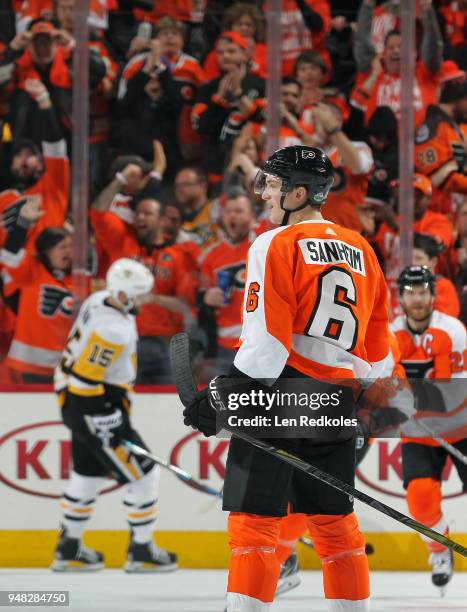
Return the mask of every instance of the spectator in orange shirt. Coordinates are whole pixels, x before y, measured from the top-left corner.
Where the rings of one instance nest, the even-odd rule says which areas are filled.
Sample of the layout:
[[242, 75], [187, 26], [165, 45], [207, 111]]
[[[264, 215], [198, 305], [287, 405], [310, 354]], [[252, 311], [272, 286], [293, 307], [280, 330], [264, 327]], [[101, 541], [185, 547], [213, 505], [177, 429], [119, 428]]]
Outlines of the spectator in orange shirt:
[[[376, 54], [371, 37], [371, 30], [374, 5], [374, 0], [364, 0], [360, 9], [354, 41], [354, 53], [357, 65], [357, 80], [352, 97], [352, 103], [364, 111], [366, 124], [377, 107], [384, 105], [389, 106], [399, 119], [400, 115], [400, 76], [401, 54], [401, 35], [399, 30], [390, 30], [386, 35], [384, 41], [384, 50], [381, 56], [382, 69], [371, 84], [369, 91], [365, 84], [371, 76], [370, 69]], [[413, 102], [415, 127], [419, 126], [423, 121], [426, 108], [437, 101], [439, 72], [442, 62], [442, 39], [434, 10], [431, 5], [431, 0], [427, 0], [423, 6], [422, 18], [423, 26], [423, 37], [420, 50], [420, 58], [416, 64]]]
[[325, 39], [331, 25], [331, 8], [328, 0], [283, 0], [281, 13], [282, 35], [281, 45], [282, 57], [282, 75], [287, 76], [293, 73], [295, 62], [298, 56], [305, 51], [312, 48], [321, 55], [326, 65], [330, 70], [330, 57], [325, 43]]
[[465, 35], [467, 27], [467, 0], [442, 0], [441, 5], [438, 9], [438, 13], [441, 17], [446, 42], [447, 50], [446, 56], [455, 61], [463, 70], [467, 70], [467, 48]]
[[134, 16], [137, 21], [148, 21], [152, 23], [156, 23], [162, 18], [167, 16], [173, 19], [183, 21], [189, 21], [192, 13], [193, 4], [193, 0], [170, 0], [170, 2], [160, 2], [156, 0], [154, 3], [145, 3], [148, 7], [147, 9], [139, 8], [134, 8], [133, 11]]
[[443, 247], [436, 239], [427, 234], [414, 233], [412, 265], [417, 266], [426, 266], [436, 278], [435, 289], [435, 297], [434, 308], [439, 311], [457, 318], [460, 312], [460, 304], [456, 289], [453, 283], [447, 278], [440, 274], [436, 274], [436, 270], [438, 262], [438, 257]]
[[[111, 121], [111, 100], [116, 96], [116, 86], [119, 67], [105, 42], [100, 30], [96, 29], [98, 24], [100, 28], [107, 28], [107, 0], [96, 0], [91, 2], [88, 23], [94, 25], [90, 29], [88, 46], [103, 59], [106, 71], [104, 77], [91, 92], [89, 103], [89, 126], [88, 130], [89, 148], [89, 191], [92, 199], [101, 185], [107, 148], [110, 139]], [[73, 21], [75, 0], [56, 0], [53, 4], [54, 16], [61, 28], [73, 37]]]
[[[258, 74], [261, 78], [266, 78], [266, 46], [263, 42], [264, 38], [264, 17], [260, 10], [254, 5], [241, 2], [233, 4], [225, 13], [222, 23], [222, 31], [234, 31], [240, 33], [248, 43], [248, 58], [251, 65], [250, 69], [253, 74]], [[211, 50], [208, 54], [204, 63], [204, 67], [207, 79], [211, 80], [219, 76], [222, 69], [219, 63], [219, 54], [217, 48]]]
[[446, 249], [452, 245], [454, 233], [452, 224], [446, 216], [440, 213], [433, 212], [429, 209], [432, 195], [432, 187], [429, 179], [425, 176], [421, 174], [414, 174], [413, 182], [414, 192], [414, 218], [413, 231], [424, 234], [428, 234], [434, 237], [438, 242], [443, 244]]
[[[36, 104], [38, 97], [32, 98], [25, 85], [27, 80], [37, 80], [42, 83], [50, 97], [66, 137], [71, 140], [71, 127], [72, 71], [73, 53], [76, 43], [73, 37], [63, 29], [56, 29], [52, 22], [42, 19], [38, 19], [31, 22], [28, 30], [19, 34], [11, 41], [8, 49], [0, 60], [0, 70], [10, 73], [10, 80], [15, 81], [16, 89], [12, 102], [12, 128], [16, 137], [27, 137], [38, 143], [41, 139], [37, 136], [40, 120]], [[106, 74], [105, 62], [96, 51], [91, 49], [89, 55], [89, 69], [90, 87], [92, 91], [102, 80]]]
[[[301, 86], [299, 82], [291, 77], [283, 77], [280, 89], [279, 111], [281, 121], [279, 126], [278, 143], [279, 148], [295, 145], [305, 144], [311, 146], [314, 142], [312, 134], [314, 129], [309, 125], [305, 125], [301, 119], [299, 111], [300, 103]], [[267, 108], [266, 99], [260, 104], [258, 104], [258, 111], [247, 124], [243, 127], [239, 137], [245, 140], [252, 138], [256, 141], [258, 149], [264, 153], [267, 134], [266, 118]]]
[[241, 314], [245, 284], [246, 260], [249, 247], [257, 236], [255, 230], [256, 220], [253, 202], [245, 194], [226, 198], [222, 212], [222, 225], [224, 232], [222, 238], [205, 252], [200, 265], [201, 269], [200, 320], [201, 325], [208, 323], [206, 333], [212, 344], [208, 349], [206, 356], [215, 357], [222, 362], [221, 369], [227, 371], [232, 363], [241, 329]]
[[192, 117], [193, 124], [200, 134], [205, 135], [203, 166], [209, 173], [210, 183], [219, 184], [233, 139], [240, 133], [242, 127], [257, 113], [258, 105], [264, 97], [265, 81], [250, 71], [247, 54], [248, 44], [245, 38], [237, 32], [223, 32], [217, 44], [218, 56], [222, 72], [221, 76], [206, 83], [199, 89], [196, 102], [193, 108]]
[[323, 93], [321, 86], [326, 69], [325, 63], [322, 58], [316, 51], [309, 50], [300, 54], [297, 59], [295, 64], [294, 73], [295, 79], [301, 84], [301, 111], [303, 120], [308, 123], [311, 123], [310, 110], [313, 105], [323, 100]]
[[362, 224], [359, 218], [359, 208], [363, 206], [367, 189], [369, 174], [373, 166], [373, 159], [371, 150], [365, 142], [351, 141], [342, 130], [343, 121], [341, 108], [332, 104], [318, 103], [313, 109], [312, 116], [313, 120], [315, 145], [321, 147], [332, 161], [334, 168], [334, 182], [328, 197], [323, 207], [323, 216], [327, 219], [350, 229], [361, 231]]
[[54, 369], [58, 364], [72, 324], [73, 306], [71, 267], [72, 263], [72, 238], [69, 230], [62, 227], [47, 227], [38, 235], [35, 243], [36, 252], [24, 249], [27, 236], [27, 227], [35, 224], [44, 213], [37, 198], [30, 198], [21, 210], [3, 248], [1, 258], [3, 266], [2, 277], [6, 302], [16, 315], [14, 335], [5, 365], [21, 375], [23, 382], [34, 383], [51, 383]]
[[[397, 181], [392, 182], [392, 199], [391, 203], [383, 206], [381, 210], [384, 220], [380, 225], [374, 239], [377, 244], [385, 262], [384, 268], [386, 278], [391, 295], [391, 305], [393, 309], [393, 316], [401, 314], [400, 308], [397, 296], [397, 283], [400, 247], [398, 210], [399, 209]], [[433, 237], [439, 244], [443, 244], [445, 248], [449, 248], [453, 240], [453, 226], [445, 215], [433, 212], [428, 209], [431, 199], [432, 190], [430, 181], [425, 175], [414, 174], [413, 182], [414, 192], [414, 216], [413, 231], [422, 234], [427, 234]]]
[[[138, 346], [138, 383], [143, 384], [167, 383], [171, 381], [168, 354], [168, 344], [171, 336], [185, 329], [184, 318], [191, 318], [191, 308], [194, 304], [197, 285], [197, 279], [194, 272], [192, 258], [178, 245], [165, 245], [163, 237], [161, 223], [163, 208], [156, 199], [141, 199], [136, 206], [133, 225], [128, 224], [109, 210], [112, 198], [104, 191], [93, 204], [90, 214], [97, 244], [101, 246], [109, 257], [110, 263], [122, 257], [128, 257], [136, 259], [151, 269], [155, 277], [155, 283], [151, 301], [143, 307], [137, 318], [138, 331], [140, 338]], [[125, 170], [127, 174], [136, 173], [139, 169], [131, 166]]]
[[453, 193], [467, 194], [467, 179], [466, 175], [467, 159], [467, 143], [465, 134], [462, 130], [462, 124], [467, 123], [467, 82], [466, 73], [458, 68], [454, 62], [447, 61], [443, 64], [441, 92], [438, 106], [429, 106], [426, 113], [425, 121], [416, 132], [415, 143], [415, 166], [417, 171], [428, 175], [435, 189], [432, 206], [435, 210], [449, 214], [455, 213], [452, 196]]
[[22, 139], [14, 140], [12, 144], [11, 159], [9, 165], [9, 176], [7, 182], [10, 188], [0, 192], [0, 214], [1, 218], [0, 237], [0, 246], [4, 243], [9, 227], [14, 224], [22, 207], [26, 202], [28, 196], [34, 195], [39, 196], [44, 213], [28, 234], [27, 246], [33, 245], [35, 239], [42, 230], [49, 226], [60, 226], [64, 223], [67, 211], [70, 182], [70, 166], [66, 151], [66, 146], [48, 93], [42, 82], [36, 79], [28, 79], [25, 83], [25, 88], [29, 95], [38, 99], [37, 104], [39, 122], [37, 134], [41, 142], [41, 148], [30, 140]]

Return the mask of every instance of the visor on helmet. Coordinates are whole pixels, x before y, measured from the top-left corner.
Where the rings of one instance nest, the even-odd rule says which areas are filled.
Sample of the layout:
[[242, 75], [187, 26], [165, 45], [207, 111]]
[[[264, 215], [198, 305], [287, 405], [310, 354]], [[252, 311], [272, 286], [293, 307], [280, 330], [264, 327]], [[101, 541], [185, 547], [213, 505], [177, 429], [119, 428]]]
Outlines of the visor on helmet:
[[428, 282], [415, 282], [405, 281], [407, 282], [400, 283], [398, 288], [399, 290], [399, 294], [402, 295], [404, 291], [404, 290], [413, 291], [414, 287], [421, 287], [425, 289], [428, 289], [433, 295], [434, 293], [434, 288], [432, 284]]
[[273, 181], [278, 183], [277, 188], [278, 190], [282, 191], [283, 181], [281, 177], [268, 173], [266, 173], [260, 169], [256, 175], [253, 187], [255, 194], [261, 196], [266, 188], [268, 180]]

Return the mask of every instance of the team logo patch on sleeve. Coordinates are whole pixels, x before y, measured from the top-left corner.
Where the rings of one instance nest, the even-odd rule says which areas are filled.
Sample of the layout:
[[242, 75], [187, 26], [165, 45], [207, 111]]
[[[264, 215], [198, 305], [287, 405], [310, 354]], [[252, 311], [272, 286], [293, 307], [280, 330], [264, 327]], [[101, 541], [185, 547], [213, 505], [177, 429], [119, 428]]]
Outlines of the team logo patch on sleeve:
[[415, 141], [418, 144], [422, 143], [428, 140], [430, 136], [430, 132], [429, 128], [427, 124], [424, 124], [420, 126], [416, 132]]

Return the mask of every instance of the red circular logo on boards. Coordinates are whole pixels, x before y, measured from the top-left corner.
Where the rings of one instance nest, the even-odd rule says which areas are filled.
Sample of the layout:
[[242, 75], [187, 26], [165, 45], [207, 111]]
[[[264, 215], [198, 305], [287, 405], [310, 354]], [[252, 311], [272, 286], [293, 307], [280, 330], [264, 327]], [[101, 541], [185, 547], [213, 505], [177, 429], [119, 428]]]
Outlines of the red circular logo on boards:
[[[71, 442], [68, 431], [61, 421], [46, 421], [26, 425], [15, 429], [3, 435], [0, 439], [0, 481], [5, 485], [18, 491], [29, 495], [54, 499], [60, 499], [71, 471]], [[113, 491], [122, 485], [109, 481], [113, 483], [100, 492], [101, 495]]]

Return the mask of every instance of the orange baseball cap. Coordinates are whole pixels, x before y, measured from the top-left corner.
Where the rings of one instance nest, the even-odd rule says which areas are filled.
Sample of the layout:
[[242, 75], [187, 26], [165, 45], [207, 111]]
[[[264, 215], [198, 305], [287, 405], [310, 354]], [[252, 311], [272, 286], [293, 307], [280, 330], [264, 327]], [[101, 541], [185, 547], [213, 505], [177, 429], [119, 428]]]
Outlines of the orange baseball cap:
[[226, 31], [222, 32], [217, 40], [226, 39], [240, 47], [245, 50], [248, 50], [248, 43], [244, 36], [238, 32], [232, 31]]
[[427, 196], [431, 197], [432, 193], [432, 185], [430, 179], [425, 175], [417, 173], [414, 173], [413, 180], [413, 188], [419, 190]]
[[465, 78], [466, 72], [459, 68], [456, 62], [451, 60], [447, 60], [443, 62], [441, 69], [441, 82], [443, 83], [447, 81]]
[[[426, 176], [418, 173], [414, 173], [412, 185], [414, 189], [418, 189], [423, 193], [428, 196], [432, 196], [432, 187], [430, 179]], [[390, 182], [390, 187], [395, 188], [399, 188], [399, 179], [395, 179]]]
[[39, 21], [33, 24], [30, 30], [33, 35], [40, 34], [46, 34], [51, 35], [54, 30], [54, 25], [50, 22], [43, 20], [45, 21]]

